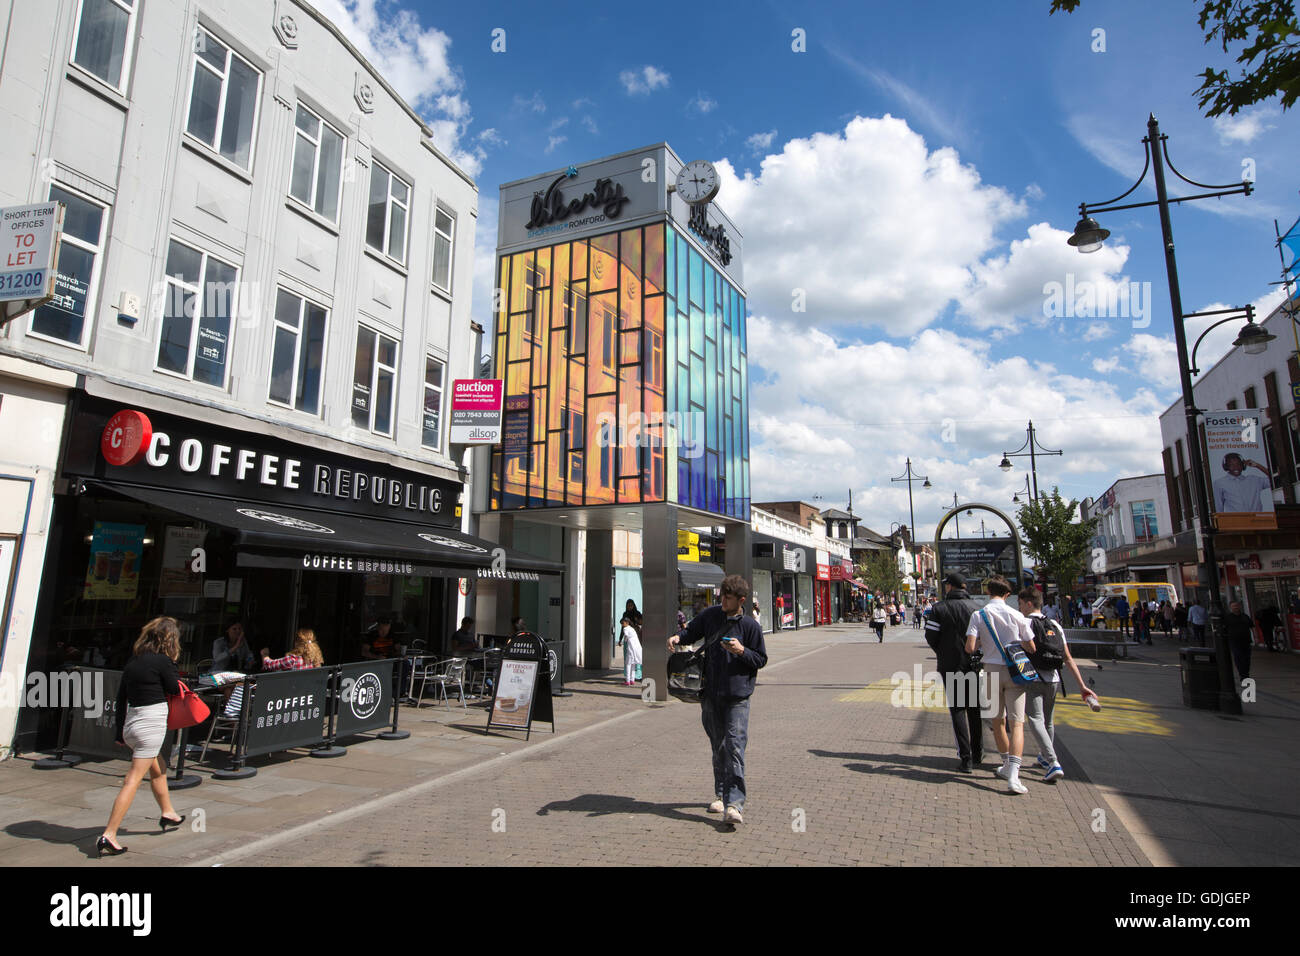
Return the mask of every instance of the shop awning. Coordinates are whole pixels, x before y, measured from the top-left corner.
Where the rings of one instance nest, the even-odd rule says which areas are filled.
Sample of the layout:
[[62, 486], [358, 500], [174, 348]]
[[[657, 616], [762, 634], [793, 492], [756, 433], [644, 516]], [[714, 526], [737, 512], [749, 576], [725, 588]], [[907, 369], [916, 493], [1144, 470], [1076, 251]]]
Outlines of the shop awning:
[[273, 567], [432, 576], [473, 577], [485, 579], [531, 580], [542, 574], [553, 575], [564, 572], [564, 565], [500, 546], [452, 528], [296, 508], [279, 504], [184, 493], [99, 481], [95, 485], [147, 504], [236, 532], [240, 566]]
[[719, 586], [725, 575], [721, 566], [705, 562], [678, 562], [678, 570], [681, 587], [689, 589], [702, 588], [711, 588]]

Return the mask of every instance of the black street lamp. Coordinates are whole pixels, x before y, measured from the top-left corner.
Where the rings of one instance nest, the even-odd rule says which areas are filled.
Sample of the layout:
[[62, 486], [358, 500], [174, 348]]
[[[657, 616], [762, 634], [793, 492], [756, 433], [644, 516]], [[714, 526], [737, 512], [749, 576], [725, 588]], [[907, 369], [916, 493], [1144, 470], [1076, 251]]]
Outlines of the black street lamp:
[[[1200, 410], [1196, 407], [1192, 382], [1194, 359], [1189, 355], [1184, 324], [1189, 315], [1182, 310], [1170, 216], [1170, 204], [1237, 194], [1250, 195], [1253, 188], [1249, 181], [1219, 186], [1201, 184], [1181, 175], [1168, 159], [1167, 136], [1161, 133], [1155, 115], [1149, 115], [1147, 136], [1143, 140], [1147, 160], [1141, 175], [1131, 188], [1119, 196], [1102, 204], [1080, 204], [1081, 218], [1069, 243], [1085, 253], [1098, 250], [1109, 232], [1101, 228], [1090, 214], [1157, 205], [1159, 211], [1187, 431], [1192, 483], [1199, 520], [1201, 545], [1198, 569], [1201, 584], [1208, 590], [1210, 601], [1210, 629], [1219, 672], [1219, 707], [1224, 713], [1239, 714], [1243, 711], [1233, 681], [1233, 667], [1223, 627], [1223, 612], [1213, 528], [1197, 418]], [[1253, 309], [1227, 310], [1246, 314], [1247, 324], [1235, 343], [1256, 352], [1272, 337], [1253, 323]], [[1184, 183], [1210, 192], [1170, 199], [1167, 193], [1164, 164]], [[1142, 185], [1148, 169], [1153, 169], [1157, 200], [1116, 205]]]
[[[1030, 490], [1030, 477], [1026, 476], [1024, 480], [1025, 482], [1025, 486], [1024, 490], [1027, 498], [1034, 500], [1034, 496]], [[1021, 498], [1018, 490], [1013, 496], [1012, 502], [1017, 504], [1021, 502]]]
[[1013, 466], [1009, 459], [1016, 457], [1027, 457], [1031, 458], [1032, 493], [1035, 500], [1039, 497], [1036, 468], [1036, 454], [1052, 455], [1059, 456], [1064, 453], [1060, 450], [1051, 450], [1039, 445], [1036, 440], [1036, 434], [1032, 421], [1028, 421], [1028, 436], [1026, 442], [1015, 452], [1005, 453], [999, 467], [1005, 472], [1009, 472]]
[[891, 482], [907, 481], [908, 486], [909, 500], [909, 509], [911, 522], [909, 530], [909, 546], [914, 548], [915, 532], [914, 510], [912, 492], [912, 481], [915, 479], [924, 481], [922, 488], [927, 489], [932, 487], [928, 477], [914, 474], [911, 467], [910, 456], [906, 460], [906, 467], [903, 475], [895, 478], [890, 478]]
[[[951, 511], [954, 518], [956, 537], [960, 541], [959, 506], [957, 493], [953, 493], [953, 503]], [[941, 518], [950, 512], [946, 509], [941, 512]]]

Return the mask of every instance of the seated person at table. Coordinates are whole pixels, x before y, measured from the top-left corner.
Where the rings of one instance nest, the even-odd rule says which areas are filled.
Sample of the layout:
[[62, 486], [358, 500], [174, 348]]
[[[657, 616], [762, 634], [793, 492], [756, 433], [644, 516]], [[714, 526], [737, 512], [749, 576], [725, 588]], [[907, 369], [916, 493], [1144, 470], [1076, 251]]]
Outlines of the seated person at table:
[[454, 632], [452, 636], [450, 650], [455, 655], [470, 653], [478, 650], [473, 628], [475, 619], [466, 616], [462, 621], [459, 629]]
[[308, 669], [323, 666], [323, 656], [316, 642], [314, 631], [309, 629], [299, 629], [292, 651], [280, 658], [270, 658], [268, 648], [262, 648], [262, 665], [264, 670], [271, 671]]
[[217, 638], [212, 645], [212, 672], [234, 670], [244, 672], [250, 672], [256, 669], [256, 659], [245, 638], [244, 627], [241, 621], [235, 619], [226, 627], [226, 636]]
[[392, 634], [392, 616], [384, 612], [378, 617], [375, 625], [362, 636], [361, 654], [364, 659], [381, 660], [397, 656], [397, 650], [396, 643]]

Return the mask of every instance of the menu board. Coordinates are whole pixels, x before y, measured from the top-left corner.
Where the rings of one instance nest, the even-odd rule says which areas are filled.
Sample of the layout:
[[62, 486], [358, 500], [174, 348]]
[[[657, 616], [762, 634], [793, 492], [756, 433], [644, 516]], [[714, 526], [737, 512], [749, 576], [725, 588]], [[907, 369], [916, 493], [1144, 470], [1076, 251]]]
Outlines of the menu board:
[[493, 702], [490, 725], [522, 729], [529, 727], [538, 670], [538, 662], [504, 658], [501, 663], [500, 673]]
[[86, 600], [130, 600], [136, 598], [145, 529], [142, 525], [95, 522], [91, 542], [82, 596]]
[[188, 596], [197, 598], [202, 592], [201, 574], [193, 570], [194, 549], [202, 547], [206, 538], [206, 530], [168, 525], [166, 531], [159, 585], [159, 596], [166, 597]]

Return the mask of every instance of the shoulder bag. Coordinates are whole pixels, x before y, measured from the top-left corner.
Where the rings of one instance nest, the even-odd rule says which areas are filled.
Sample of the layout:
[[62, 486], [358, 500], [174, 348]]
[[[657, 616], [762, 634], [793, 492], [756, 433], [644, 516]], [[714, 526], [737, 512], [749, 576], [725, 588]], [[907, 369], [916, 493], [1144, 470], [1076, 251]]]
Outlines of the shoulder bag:
[[211, 712], [206, 703], [183, 682], [179, 681], [180, 694], [167, 697], [168, 709], [167, 730], [175, 730], [197, 725], [207, 719]]
[[704, 696], [706, 689], [705, 655], [709, 647], [736, 626], [737, 622], [727, 621], [723, 627], [710, 636], [697, 651], [677, 651], [670, 655], [667, 664], [667, 692], [676, 699], [688, 702], [699, 702]]
[[1022, 646], [1018, 643], [1013, 643], [1009, 646], [1002, 643], [986, 609], [981, 609], [979, 613], [1002, 655], [1005, 664], [1014, 683], [1023, 685], [1037, 681], [1038, 675]]

